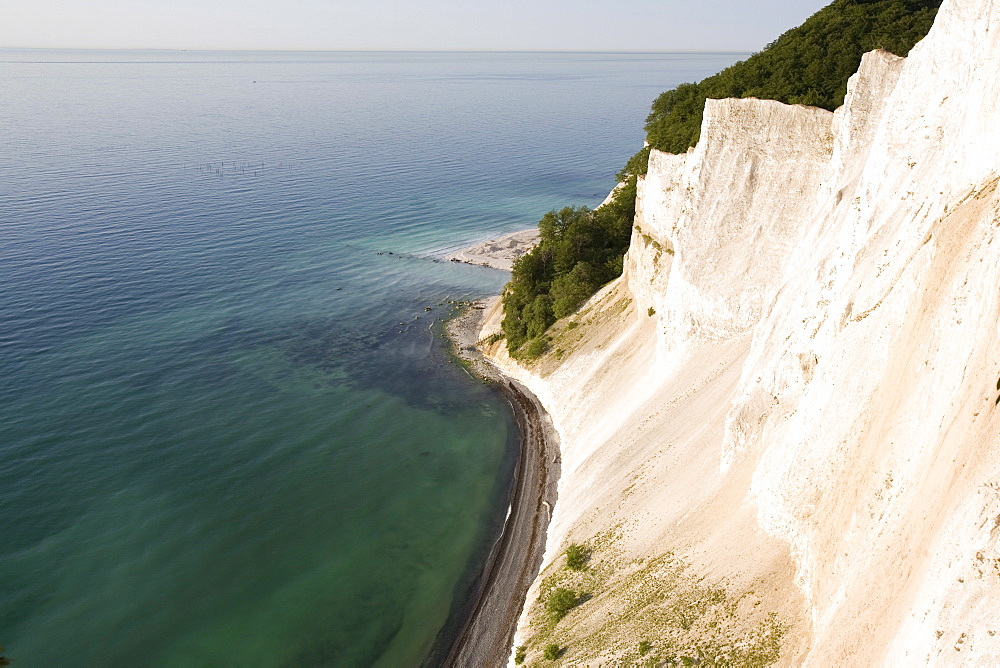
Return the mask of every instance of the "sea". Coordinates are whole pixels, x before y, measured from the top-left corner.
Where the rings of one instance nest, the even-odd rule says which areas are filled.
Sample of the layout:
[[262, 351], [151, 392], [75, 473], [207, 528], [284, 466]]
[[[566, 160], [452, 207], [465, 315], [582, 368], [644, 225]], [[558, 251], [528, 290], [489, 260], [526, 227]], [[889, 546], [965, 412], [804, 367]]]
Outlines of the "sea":
[[499, 293], [507, 277], [504, 272], [443, 261], [448, 252], [498, 234], [532, 227], [548, 209], [599, 204], [614, 185], [614, 174], [643, 143], [643, 120], [655, 95], [682, 82], [699, 80], [747, 56], [729, 53], [449, 53], [4, 50], [0, 50], [0, 645], [17, 666], [418, 666], [454, 625], [504, 521], [518, 442], [508, 405], [451, 359], [440, 329], [458, 303]]

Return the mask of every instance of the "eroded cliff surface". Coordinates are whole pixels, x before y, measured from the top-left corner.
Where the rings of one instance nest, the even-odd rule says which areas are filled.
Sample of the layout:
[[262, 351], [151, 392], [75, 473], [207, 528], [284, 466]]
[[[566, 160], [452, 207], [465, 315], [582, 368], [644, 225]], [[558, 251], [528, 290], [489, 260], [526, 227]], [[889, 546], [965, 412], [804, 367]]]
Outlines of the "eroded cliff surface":
[[[829, 665], [997, 664], [1000, 660], [1000, 268], [1000, 66], [1000, 3], [989, 0], [946, 0], [930, 33], [905, 60], [880, 51], [866, 55], [837, 113], [752, 99], [709, 101], [698, 147], [681, 156], [651, 152], [648, 176], [640, 183], [635, 230], [622, 277], [553, 329], [552, 352], [530, 367], [516, 364], [497, 343], [488, 350], [507, 372], [527, 383], [547, 406], [563, 441], [562, 476], [543, 571], [530, 594], [515, 643], [529, 645], [529, 657], [550, 641], [565, 647], [564, 662], [697, 658], [721, 661]], [[544, 610], [545, 597], [559, 585], [590, 596], [557, 623]], [[590, 547], [590, 567], [580, 572], [566, 570], [561, 553], [571, 541]], [[498, 328], [495, 313], [483, 336]]]

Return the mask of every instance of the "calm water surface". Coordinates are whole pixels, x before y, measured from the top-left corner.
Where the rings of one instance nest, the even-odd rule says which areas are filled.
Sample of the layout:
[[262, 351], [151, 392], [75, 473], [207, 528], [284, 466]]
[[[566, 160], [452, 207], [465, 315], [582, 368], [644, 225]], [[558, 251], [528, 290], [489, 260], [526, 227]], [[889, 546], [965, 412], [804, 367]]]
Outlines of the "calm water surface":
[[529, 227], [550, 207], [601, 202], [623, 162], [642, 144], [642, 121], [654, 95], [683, 81], [697, 80], [736, 61], [734, 54], [527, 54], [140, 52], [0, 50], [0, 641], [19, 666], [406, 666], [419, 664], [500, 528], [512, 462], [513, 430], [505, 404], [450, 363], [435, 330], [449, 300], [495, 294], [506, 280], [501, 272], [439, 261], [444, 252], [494, 234]]

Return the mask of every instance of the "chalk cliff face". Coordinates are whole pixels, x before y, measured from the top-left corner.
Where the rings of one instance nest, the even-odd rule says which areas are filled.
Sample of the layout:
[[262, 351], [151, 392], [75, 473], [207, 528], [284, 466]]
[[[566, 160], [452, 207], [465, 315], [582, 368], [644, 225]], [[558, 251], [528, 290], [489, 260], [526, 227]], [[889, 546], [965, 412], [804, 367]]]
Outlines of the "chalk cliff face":
[[[488, 351], [507, 372], [527, 383], [547, 407], [563, 440], [562, 476], [542, 574], [530, 594], [516, 644], [556, 643], [567, 647], [565, 661], [630, 660], [643, 639], [663, 658], [698, 656], [772, 658], [807, 665], [999, 664], [1000, 654], [1000, 216], [1000, 1], [945, 0], [932, 31], [904, 60], [880, 51], [866, 55], [837, 113], [752, 99], [708, 101], [699, 145], [684, 155], [651, 154], [648, 175], [639, 184], [636, 224], [623, 276], [554, 329], [553, 352], [532, 366], [519, 366], [496, 344]], [[556, 625], [547, 621], [536, 599], [563, 580], [593, 594]], [[564, 571], [560, 554], [571, 541], [593, 549], [590, 581]], [[718, 589], [705, 599], [683, 581], [682, 571]], [[638, 599], [641, 583], [661, 583], [662, 595]], [[712, 612], [721, 599], [732, 614]], [[498, 327], [495, 313], [485, 333]]]

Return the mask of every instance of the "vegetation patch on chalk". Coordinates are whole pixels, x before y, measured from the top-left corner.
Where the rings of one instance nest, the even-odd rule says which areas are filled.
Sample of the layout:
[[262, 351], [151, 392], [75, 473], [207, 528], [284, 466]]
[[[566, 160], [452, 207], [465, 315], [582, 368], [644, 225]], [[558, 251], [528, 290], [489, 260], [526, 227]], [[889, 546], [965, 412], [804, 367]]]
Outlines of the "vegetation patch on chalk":
[[575, 664], [602, 663], [637, 666], [702, 665], [770, 666], [780, 658], [782, 640], [788, 630], [776, 615], [761, 609], [761, 599], [752, 592], [732, 592], [724, 582], [710, 582], [698, 576], [686, 562], [669, 553], [650, 559], [629, 560], [622, 557], [616, 547], [617, 536], [609, 531], [579, 545], [590, 555], [586, 570], [574, 570], [553, 562], [544, 571], [538, 598], [530, 607], [530, 636], [525, 646], [525, 659], [549, 660], [549, 648], [554, 646]]
[[577, 571], [584, 570], [589, 554], [587, 549], [582, 545], [575, 543], [569, 545], [565, 552], [567, 568]]

